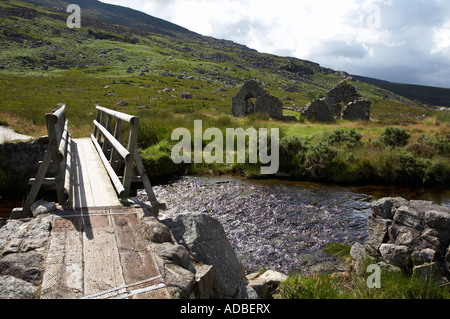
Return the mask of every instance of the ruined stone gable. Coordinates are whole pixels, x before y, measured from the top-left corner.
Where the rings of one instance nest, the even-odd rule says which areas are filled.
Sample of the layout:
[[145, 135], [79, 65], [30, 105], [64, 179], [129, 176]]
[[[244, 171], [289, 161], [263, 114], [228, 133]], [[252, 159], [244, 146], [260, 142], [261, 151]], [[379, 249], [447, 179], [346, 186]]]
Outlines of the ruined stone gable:
[[[346, 81], [343, 81], [327, 93], [327, 96], [321, 99], [317, 99], [308, 104], [303, 110], [302, 113], [308, 120], [329, 121], [342, 118], [346, 120], [364, 120], [369, 121], [370, 119], [371, 101], [357, 93], [356, 88]], [[345, 107], [342, 111], [342, 105], [339, 103], [344, 103]]]
[[283, 119], [283, 105], [280, 100], [266, 91], [260, 83], [255, 80], [248, 80], [242, 87], [238, 93], [232, 100], [232, 115], [238, 117], [243, 117], [255, 113], [260, 113], [269, 114], [272, 119]]

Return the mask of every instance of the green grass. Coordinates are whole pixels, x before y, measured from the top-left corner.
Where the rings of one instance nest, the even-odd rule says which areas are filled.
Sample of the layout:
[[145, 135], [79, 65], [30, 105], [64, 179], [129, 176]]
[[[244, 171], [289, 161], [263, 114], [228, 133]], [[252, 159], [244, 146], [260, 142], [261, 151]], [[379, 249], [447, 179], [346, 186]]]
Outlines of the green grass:
[[[361, 272], [352, 271], [348, 271], [345, 276], [337, 276], [331, 273], [299, 274], [291, 274], [286, 281], [282, 282], [274, 296], [277, 299], [381, 299], [385, 300], [390, 299], [450, 299], [450, 290], [447, 288], [431, 280], [426, 280], [413, 276], [407, 275], [402, 272], [389, 271], [382, 268], [381, 275], [381, 288], [369, 288], [367, 282], [371, 273], [363, 271], [375, 262], [371, 259], [367, 259], [361, 262]], [[324, 249], [324, 251], [343, 260], [350, 260], [350, 246], [343, 244], [329, 244]]]

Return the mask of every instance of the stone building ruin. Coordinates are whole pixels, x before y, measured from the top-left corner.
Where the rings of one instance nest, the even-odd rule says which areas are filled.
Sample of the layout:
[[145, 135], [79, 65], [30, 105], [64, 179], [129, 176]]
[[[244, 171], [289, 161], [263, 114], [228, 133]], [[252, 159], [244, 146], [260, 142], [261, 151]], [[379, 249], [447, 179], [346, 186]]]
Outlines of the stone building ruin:
[[238, 117], [242, 117], [250, 115], [250, 114], [259, 113], [269, 114], [270, 117], [274, 119], [283, 119], [283, 103], [277, 98], [264, 89], [260, 83], [255, 80], [248, 80], [242, 87], [238, 93], [232, 100], [232, 115]]
[[[323, 98], [314, 100], [306, 106], [302, 111], [302, 115], [306, 117], [309, 120], [314, 119], [318, 121], [331, 121], [334, 119], [338, 119], [342, 118], [345, 120], [362, 120], [369, 121], [370, 119], [371, 101], [357, 93], [356, 88], [346, 81], [343, 81], [327, 93], [327, 96]], [[341, 103], [345, 105], [343, 111]]]

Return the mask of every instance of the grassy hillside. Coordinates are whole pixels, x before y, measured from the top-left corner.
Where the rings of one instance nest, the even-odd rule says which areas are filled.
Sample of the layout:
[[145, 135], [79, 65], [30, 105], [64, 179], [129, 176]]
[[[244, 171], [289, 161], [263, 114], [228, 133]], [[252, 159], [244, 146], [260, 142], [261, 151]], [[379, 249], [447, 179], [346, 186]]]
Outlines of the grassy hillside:
[[[372, 150], [380, 150], [371, 144], [378, 139], [386, 126], [406, 127], [411, 134], [410, 142], [415, 143], [423, 134], [428, 137], [443, 136], [450, 133], [448, 112], [440, 112], [371, 84], [355, 81], [351, 82], [361, 94], [372, 100], [371, 122], [352, 122], [340, 120], [332, 123], [317, 123], [306, 121], [298, 113], [286, 110], [284, 115], [295, 115], [300, 122], [279, 122], [260, 115], [239, 119], [231, 117], [231, 100], [246, 80], [257, 78], [270, 93], [281, 99], [285, 107], [301, 108], [320, 94], [324, 95], [349, 74], [338, 72], [309, 61], [260, 53], [242, 45], [186, 32], [179, 32], [171, 25], [135, 29], [82, 16], [82, 29], [69, 29], [66, 25], [68, 13], [16, 0], [0, 1], [0, 94], [2, 98], [0, 105], [1, 124], [13, 126], [20, 133], [35, 136], [46, 134], [44, 115], [59, 103], [66, 103], [72, 137], [90, 136], [93, 127], [92, 122], [97, 104], [141, 117], [139, 145], [147, 155], [149, 169], [158, 170], [154, 159], [166, 151], [173, 129], [180, 127], [192, 129], [194, 120], [202, 118], [205, 127], [257, 127], [280, 128], [282, 138], [307, 138], [313, 142], [320, 141], [324, 133], [344, 129], [355, 129], [362, 137], [363, 146], [354, 151], [352, 164], [347, 159], [348, 149], [342, 149], [341, 161], [334, 160], [331, 174], [336, 182], [353, 182], [358, 180], [358, 172], [365, 169], [364, 159], [376, 160]], [[239, 173], [248, 168], [236, 167], [190, 167], [195, 171], [213, 170]], [[128, 17], [117, 21], [130, 21], [135, 13], [115, 6], [105, 16], [114, 14]], [[298, 178], [319, 178], [312, 167], [301, 167]], [[371, 165], [370, 171], [376, 174], [381, 162]], [[57, 7], [63, 1], [45, 1]], [[181, 97], [184, 92], [191, 94], [193, 98], [187, 99]], [[348, 171], [342, 168], [342, 161], [349, 163]], [[440, 159], [428, 165], [442, 165]], [[380, 152], [385, 159], [393, 154]], [[372, 178], [371, 173], [363, 176], [368, 181]], [[289, 150], [290, 157], [298, 156]], [[151, 109], [137, 109], [144, 105]], [[122, 101], [128, 102], [121, 106], [117, 104]], [[356, 178], [345, 177], [347, 173]]]

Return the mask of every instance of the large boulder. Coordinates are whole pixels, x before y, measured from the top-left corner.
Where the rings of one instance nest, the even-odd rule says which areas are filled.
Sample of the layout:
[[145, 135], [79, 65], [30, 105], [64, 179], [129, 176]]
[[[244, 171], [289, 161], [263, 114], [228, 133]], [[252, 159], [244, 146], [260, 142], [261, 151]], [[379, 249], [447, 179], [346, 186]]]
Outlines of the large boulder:
[[403, 198], [383, 198], [372, 203], [373, 214], [368, 217], [368, 225], [369, 241], [364, 249], [378, 260], [400, 268], [409, 273], [411, 272], [419, 274], [423, 277], [432, 275], [434, 279], [438, 278], [442, 282], [450, 281], [450, 260], [449, 256], [450, 234], [450, 208], [438, 205], [428, 201], [420, 201], [416, 200], [408, 201]]
[[4, 276], [9, 275], [23, 280], [37, 286], [41, 284], [42, 278], [43, 269], [42, 264], [42, 255], [35, 253], [18, 253], [16, 254], [11, 254], [7, 255], [0, 259], [0, 275]]
[[0, 299], [35, 299], [38, 292], [38, 287], [30, 283], [18, 278], [8, 275], [0, 276]]
[[171, 230], [176, 240], [186, 246], [194, 257], [196, 259], [203, 264], [212, 265], [214, 269], [214, 297], [219, 298], [231, 298], [236, 297], [239, 292], [239, 288], [245, 280], [245, 271], [234, 250], [227, 238], [223, 227], [217, 220], [206, 214], [200, 213], [184, 213], [176, 216], [173, 220], [169, 219], [163, 221]]

